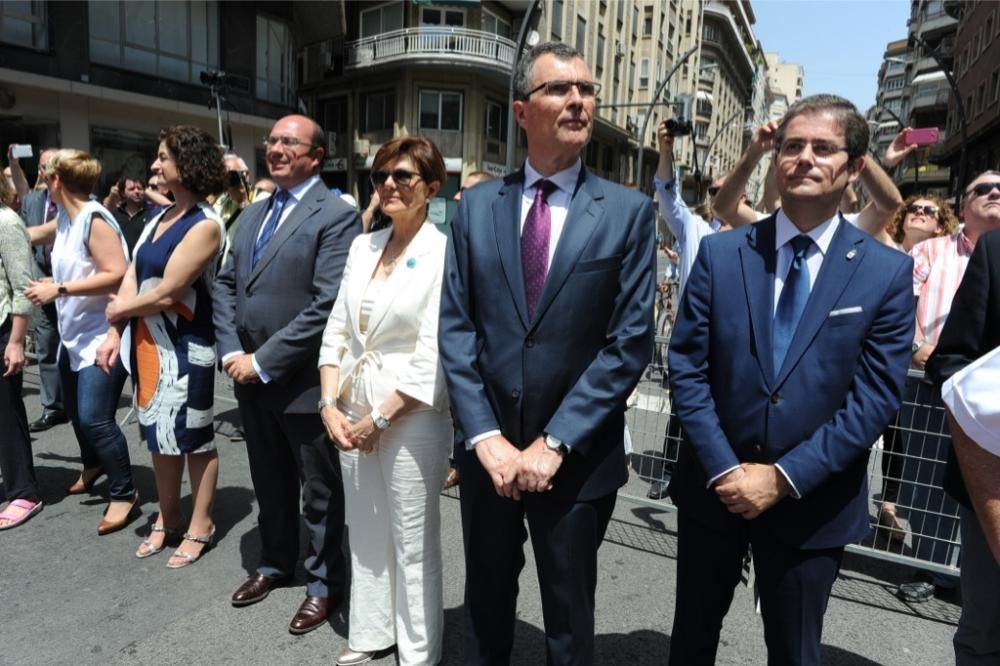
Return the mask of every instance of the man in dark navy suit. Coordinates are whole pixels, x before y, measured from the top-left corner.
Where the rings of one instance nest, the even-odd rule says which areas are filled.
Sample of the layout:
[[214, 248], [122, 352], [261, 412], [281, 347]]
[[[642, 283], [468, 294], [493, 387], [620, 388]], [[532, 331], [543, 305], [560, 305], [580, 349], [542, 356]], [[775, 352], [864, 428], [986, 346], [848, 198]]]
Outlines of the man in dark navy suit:
[[848, 100], [823, 94], [801, 100], [790, 108], [777, 133], [774, 158], [782, 208], [774, 215], [741, 231], [707, 237], [701, 244], [678, 314], [669, 350], [670, 384], [685, 437], [670, 492], [679, 510], [678, 585], [669, 663], [684, 666], [714, 663], [721, 629], [749, 547], [754, 561], [770, 664], [819, 664], [823, 616], [845, 545], [863, 537], [869, 528], [866, 470], [869, 449], [896, 411], [907, 370], [913, 331], [912, 260], [853, 228], [837, 211], [843, 190], [860, 175], [868, 141], [867, 124]]
[[595, 99], [599, 87], [579, 52], [563, 44], [552, 43], [537, 46], [520, 61], [514, 82], [513, 112], [528, 139], [528, 156], [523, 168], [503, 179], [478, 185], [464, 193], [452, 227], [441, 301], [439, 344], [456, 427], [455, 457], [459, 472], [466, 559], [466, 664], [502, 664], [511, 661], [519, 573], [524, 564], [523, 545], [530, 529], [541, 591], [549, 664], [588, 664], [594, 661], [594, 613], [598, 551], [612, 512], [617, 490], [627, 479], [623, 440], [625, 403], [652, 355], [652, 306], [655, 287], [655, 233], [650, 199], [590, 174], [579, 159], [593, 128]]

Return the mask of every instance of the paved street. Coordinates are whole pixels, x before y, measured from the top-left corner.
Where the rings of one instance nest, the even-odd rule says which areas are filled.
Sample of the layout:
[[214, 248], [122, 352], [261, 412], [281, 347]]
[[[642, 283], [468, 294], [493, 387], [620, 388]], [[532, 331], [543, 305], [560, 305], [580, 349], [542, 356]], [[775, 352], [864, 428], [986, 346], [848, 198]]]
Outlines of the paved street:
[[[243, 444], [228, 442], [235, 411], [229, 395], [221, 395], [216, 405], [222, 470], [216, 510], [218, 545], [194, 566], [174, 572], [165, 568], [166, 554], [139, 561], [132, 555], [155, 515], [154, 486], [148, 451], [139, 446], [136, 425], [126, 427], [137, 485], [143, 499], [141, 516], [123, 531], [99, 538], [95, 529], [106, 501], [103, 481], [90, 496], [66, 496], [64, 490], [79, 474], [78, 449], [68, 424], [35, 436], [35, 462], [47, 507], [27, 526], [0, 534], [0, 622], [4, 628], [3, 664], [329, 664], [346, 640], [344, 609], [329, 626], [302, 637], [291, 636], [285, 627], [305, 594], [301, 585], [275, 591], [265, 602], [242, 609], [231, 608], [229, 595], [255, 565], [259, 547], [255, 522], [256, 508]], [[658, 508], [620, 501], [602, 551], [597, 618], [598, 664], [663, 664], [669, 647], [675, 571], [675, 515]], [[894, 586], [908, 574], [901, 567], [849, 555], [828, 610], [824, 640], [824, 663], [838, 665], [938, 666], [953, 662], [950, 642], [959, 608], [942, 600], [910, 608], [893, 597]], [[463, 571], [458, 500], [446, 496], [442, 501], [446, 580], [445, 664], [460, 664]], [[718, 664], [763, 664], [765, 652], [759, 618], [753, 614], [751, 594], [741, 587], [724, 626]], [[544, 639], [533, 563], [530, 557], [522, 579], [514, 664], [544, 664]], [[36, 369], [28, 368], [26, 398], [30, 419], [38, 415]], [[647, 485], [634, 481], [636, 495]], [[389, 656], [375, 663], [394, 664]]]

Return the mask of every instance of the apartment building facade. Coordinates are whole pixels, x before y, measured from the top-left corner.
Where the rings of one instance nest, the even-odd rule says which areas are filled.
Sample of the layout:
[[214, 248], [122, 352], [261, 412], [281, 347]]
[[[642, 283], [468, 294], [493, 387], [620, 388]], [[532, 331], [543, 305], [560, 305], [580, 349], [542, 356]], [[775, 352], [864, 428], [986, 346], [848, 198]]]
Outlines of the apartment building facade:
[[[202, 72], [228, 71], [223, 110], [227, 142], [260, 170], [263, 166], [262, 142], [275, 118], [295, 109], [291, 6], [281, 2], [229, 3], [201, 0], [180, 3], [157, 0], [148, 2], [42, 2], [0, 3], [0, 143], [30, 143], [37, 148], [57, 145], [87, 149], [103, 162], [102, 190], [122, 172], [146, 173], [156, 151], [159, 129], [170, 124], [190, 123], [217, 134], [218, 120], [210, 87], [202, 83]], [[25, 165], [30, 174], [35, 170], [37, 155]]]

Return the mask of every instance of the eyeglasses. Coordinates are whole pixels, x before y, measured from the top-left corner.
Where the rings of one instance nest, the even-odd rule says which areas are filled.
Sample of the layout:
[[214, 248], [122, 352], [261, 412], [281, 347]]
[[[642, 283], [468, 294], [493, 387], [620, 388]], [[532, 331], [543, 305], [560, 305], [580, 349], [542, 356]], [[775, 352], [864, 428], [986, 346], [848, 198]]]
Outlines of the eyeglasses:
[[936, 216], [939, 210], [938, 206], [930, 205], [920, 205], [912, 204], [906, 207], [906, 212], [909, 214], [916, 214], [921, 213], [932, 216]]
[[721, 188], [716, 186], [712, 186], [707, 189], [709, 195], [713, 197], [717, 195], [720, 189]]
[[280, 143], [283, 148], [294, 148], [300, 145], [307, 146], [308, 149], [313, 148], [313, 144], [309, 142], [304, 142], [295, 137], [285, 136], [268, 136], [263, 142], [264, 147], [275, 147]]
[[391, 175], [394, 182], [397, 186], [407, 187], [410, 186], [413, 179], [421, 177], [419, 173], [406, 170], [401, 168], [390, 170], [379, 170], [370, 172], [370, 180], [375, 187], [382, 187]]
[[846, 147], [823, 141], [815, 142], [804, 141], [795, 139], [791, 139], [782, 142], [777, 148], [779, 155], [783, 158], [787, 158], [798, 157], [805, 150], [806, 146], [810, 146], [814, 157], [821, 160], [828, 160], [840, 152], [848, 152]]
[[1000, 181], [993, 181], [991, 182], [981, 183], [969, 189], [966, 193], [967, 195], [982, 196], [988, 195], [995, 189], [1000, 191]]
[[594, 97], [601, 91], [601, 83], [594, 81], [553, 80], [542, 84], [531, 90], [525, 95], [525, 99], [529, 98], [534, 93], [544, 89], [546, 95], [556, 97], [564, 97], [568, 95], [573, 87], [576, 87], [581, 97], [589, 98]]

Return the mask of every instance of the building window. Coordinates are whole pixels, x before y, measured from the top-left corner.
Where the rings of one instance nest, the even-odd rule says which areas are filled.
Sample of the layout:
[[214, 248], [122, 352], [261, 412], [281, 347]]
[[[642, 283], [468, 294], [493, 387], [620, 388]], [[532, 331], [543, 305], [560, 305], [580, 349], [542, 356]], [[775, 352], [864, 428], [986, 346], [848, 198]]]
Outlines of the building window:
[[505, 104], [487, 100], [486, 104], [485, 133], [488, 140], [496, 142], [505, 142], [507, 139], [507, 108]]
[[419, 129], [426, 130], [461, 131], [462, 127], [462, 103], [463, 99], [461, 93], [426, 90], [421, 90], [419, 100]]
[[633, 5], [632, 26], [632, 38], [634, 39], [637, 37], [639, 28], [639, 9], [637, 5]]
[[714, 25], [706, 24], [703, 25], [703, 39], [716, 42], [720, 42], [718, 29]]
[[256, 64], [256, 97], [260, 99], [282, 104], [291, 104], [295, 92], [294, 71], [294, 52], [290, 26], [282, 22], [258, 15], [257, 20]]
[[577, 50], [583, 55], [585, 51], [586, 33], [586, 21], [583, 17], [578, 15], [577, 22], [575, 46]]
[[36, 49], [46, 49], [48, 45], [47, 36], [46, 3], [38, 0], [16, 2], [6, 1], [0, 1], [0, 41]]
[[561, 41], [562, 33], [564, 6], [564, 0], [552, 0], [552, 9], [551, 26], [550, 31], [553, 38]]
[[990, 94], [991, 103], [997, 103], [1000, 99], [1000, 68], [999, 68], [993, 72], [991, 79], [991, 96]]
[[451, 10], [435, 8], [421, 7], [421, 18], [420, 22], [422, 26], [458, 27], [460, 28], [465, 26], [465, 13], [461, 10]]
[[647, 38], [652, 36], [653, 26], [653, 14], [654, 8], [651, 6], [644, 7], [643, 26], [643, 37]]
[[639, 89], [647, 88], [649, 84], [649, 58], [644, 58], [640, 60]]
[[706, 138], [708, 133], [708, 123], [697, 123], [695, 129], [695, 133], [697, 138], [702, 139]]
[[361, 132], [376, 132], [392, 130], [395, 116], [395, 105], [394, 94], [391, 90], [367, 95], [362, 100], [363, 111], [362, 116], [363, 124], [361, 128]]
[[362, 38], [376, 35], [403, 28], [403, 2], [393, 2], [364, 10], [360, 13], [360, 32]]
[[88, 2], [90, 55], [92, 62], [121, 68], [160, 77], [192, 83], [199, 82], [201, 71], [219, 68], [219, 24], [217, 3], [201, 1], [183, 2], [156, 1], [136, 2]]
[[977, 95], [977, 102], [976, 113], [977, 115], [983, 112], [986, 106], [986, 83], [984, 82], [978, 86]]
[[599, 33], [598, 36], [597, 47], [596, 64], [595, 69], [598, 80], [603, 75], [605, 52], [605, 38], [603, 33]]
[[895, 77], [887, 80], [885, 86], [886, 90], [895, 90], [903, 88], [905, 83], [904, 77]]
[[622, 27], [624, 19], [624, 8], [626, 3], [623, 0], [619, 0], [615, 3], [617, 7], [617, 22], [620, 28]]
[[630, 63], [628, 79], [627, 83], [630, 89], [630, 98], [631, 96], [631, 90], [635, 84], [635, 63], [633, 59]]
[[510, 39], [512, 35], [512, 27], [511, 23], [507, 21], [487, 10], [483, 8], [482, 13], [482, 30], [503, 37]]

